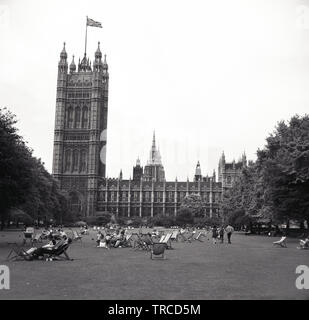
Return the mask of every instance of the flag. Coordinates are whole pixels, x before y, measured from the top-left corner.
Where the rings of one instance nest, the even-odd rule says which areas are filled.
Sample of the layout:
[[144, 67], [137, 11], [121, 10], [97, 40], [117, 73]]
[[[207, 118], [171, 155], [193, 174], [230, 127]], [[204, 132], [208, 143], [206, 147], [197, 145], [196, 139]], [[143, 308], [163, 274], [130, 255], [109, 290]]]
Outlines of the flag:
[[87, 17], [87, 26], [97, 27], [102, 28], [102, 27], [101, 23], [93, 20]]

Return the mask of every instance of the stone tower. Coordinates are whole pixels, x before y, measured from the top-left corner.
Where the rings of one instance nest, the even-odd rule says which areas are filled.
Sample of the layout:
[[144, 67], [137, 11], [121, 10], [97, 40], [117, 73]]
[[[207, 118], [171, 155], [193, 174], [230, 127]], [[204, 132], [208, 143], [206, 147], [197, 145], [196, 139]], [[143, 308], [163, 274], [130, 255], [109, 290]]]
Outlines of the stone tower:
[[108, 86], [109, 80], [108, 67], [105, 56], [103, 61], [99, 43], [95, 54], [95, 58], [92, 65], [85, 52], [83, 59], [79, 61], [77, 67], [73, 58], [68, 69], [67, 55], [65, 45], [61, 53], [58, 69], [56, 109], [54, 139], [53, 168], [53, 177], [58, 180], [61, 189], [67, 191], [70, 197], [70, 207], [77, 217], [82, 217], [94, 215], [96, 210], [96, 198], [98, 182], [106, 176], [106, 152], [108, 101]]

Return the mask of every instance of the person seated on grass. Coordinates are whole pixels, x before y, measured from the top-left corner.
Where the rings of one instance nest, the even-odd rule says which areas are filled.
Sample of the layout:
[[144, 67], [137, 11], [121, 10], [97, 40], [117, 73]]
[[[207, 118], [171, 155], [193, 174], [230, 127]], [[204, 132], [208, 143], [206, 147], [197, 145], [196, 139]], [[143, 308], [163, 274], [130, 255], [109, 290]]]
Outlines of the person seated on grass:
[[41, 247], [33, 247], [24, 252], [26, 256], [30, 259], [28, 260], [37, 259], [44, 257], [44, 254], [46, 254], [50, 251], [51, 253], [53, 249], [58, 248], [72, 242], [73, 241], [69, 238], [65, 237], [64, 238], [57, 242], [56, 241], [54, 238], [47, 244]]
[[124, 243], [125, 239], [125, 231], [123, 230], [121, 230], [115, 237], [116, 242], [115, 242], [114, 246], [115, 248], [122, 247]]
[[99, 246], [101, 241], [105, 240], [104, 239], [104, 236], [102, 232], [100, 231], [97, 232], [97, 237], [96, 242], [97, 246]]
[[309, 237], [308, 237], [304, 240], [300, 240], [300, 241], [298, 249], [309, 249]]

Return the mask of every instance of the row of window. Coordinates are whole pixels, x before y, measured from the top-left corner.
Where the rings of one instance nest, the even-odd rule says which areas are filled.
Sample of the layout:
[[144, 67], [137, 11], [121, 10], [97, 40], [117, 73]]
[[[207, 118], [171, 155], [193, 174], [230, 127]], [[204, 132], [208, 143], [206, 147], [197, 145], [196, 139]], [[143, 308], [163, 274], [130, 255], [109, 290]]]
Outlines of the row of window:
[[[129, 191], [123, 191], [119, 192], [119, 196], [118, 201], [123, 202], [128, 202]], [[113, 202], [117, 201], [117, 191], [112, 191], [107, 193], [107, 202]], [[166, 192], [165, 197], [165, 202], [170, 203], [175, 202], [175, 192]], [[151, 202], [152, 200], [151, 196], [151, 192], [147, 191], [142, 193], [142, 202]], [[131, 202], [140, 202], [140, 192], [131, 192]], [[163, 202], [163, 192], [154, 192], [154, 202]], [[212, 200], [215, 203], [220, 201], [221, 193], [213, 193]], [[177, 192], [177, 200], [181, 201], [186, 197], [186, 192]], [[99, 191], [99, 200], [106, 201], [106, 191]], [[210, 193], [202, 193], [201, 196], [204, 201], [209, 202], [210, 198]]]
[[[115, 214], [118, 212], [118, 216], [123, 216], [127, 217], [129, 215], [129, 211], [127, 207], [118, 207], [118, 211], [117, 211], [117, 207], [112, 207], [112, 206], [107, 208], [107, 211]], [[143, 207], [141, 211], [141, 213], [142, 217], [151, 216], [151, 207]], [[140, 208], [138, 207], [131, 207], [130, 210], [130, 216], [139, 216], [140, 214]], [[165, 210], [165, 215], [168, 216], [174, 216], [175, 214], [175, 209], [172, 207], [166, 207]], [[163, 214], [163, 208], [161, 207], [157, 207], [159, 208], [154, 207], [153, 210], [153, 214], [154, 216]], [[218, 216], [219, 210], [213, 207], [212, 212], [212, 216]], [[210, 216], [210, 210], [208, 207], [205, 211], [206, 216]], [[101, 210], [103, 209], [102, 207]]]
[[90, 93], [84, 93], [86, 92], [82, 93], [77, 93], [77, 92], [75, 93], [68, 93], [68, 98], [90, 98]]
[[66, 127], [69, 128], [81, 128], [86, 129], [89, 127], [88, 118], [88, 107], [86, 106], [82, 107], [82, 108], [78, 106], [74, 108], [71, 106], [67, 108], [66, 115]]
[[78, 173], [82, 173], [87, 171], [87, 152], [85, 149], [81, 150], [74, 149], [74, 150], [70, 149], [66, 149], [68, 150], [65, 150], [64, 163], [64, 171], [68, 173], [72, 173], [73, 172]]

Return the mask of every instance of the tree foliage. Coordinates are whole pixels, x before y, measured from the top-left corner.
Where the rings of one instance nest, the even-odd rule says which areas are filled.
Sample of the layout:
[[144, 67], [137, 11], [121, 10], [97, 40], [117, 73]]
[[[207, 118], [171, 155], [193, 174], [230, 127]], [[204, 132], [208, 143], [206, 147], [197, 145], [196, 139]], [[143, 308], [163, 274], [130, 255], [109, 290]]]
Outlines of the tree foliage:
[[18, 130], [15, 125], [17, 123], [15, 115], [5, 108], [0, 109], [0, 210], [1, 226], [5, 221], [10, 219], [9, 214], [11, 208], [20, 208], [37, 221], [45, 221], [52, 219], [61, 222], [68, 217], [67, 198], [66, 194], [61, 191], [52, 176], [48, 173], [40, 159], [35, 158], [32, 154], [32, 150], [28, 147], [22, 137], [18, 134]]
[[227, 219], [233, 219], [236, 215], [239, 221], [239, 216], [250, 217], [258, 216], [262, 217], [266, 217], [276, 222], [286, 222], [290, 219], [298, 220], [301, 222], [309, 219], [309, 116], [300, 117], [296, 115], [287, 124], [283, 121], [279, 122], [273, 133], [267, 138], [265, 147], [261, 150], [257, 150], [257, 161], [244, 169], [233, 187], [225, 193], [222, 205], [222, 211]]

